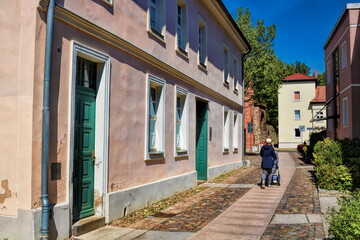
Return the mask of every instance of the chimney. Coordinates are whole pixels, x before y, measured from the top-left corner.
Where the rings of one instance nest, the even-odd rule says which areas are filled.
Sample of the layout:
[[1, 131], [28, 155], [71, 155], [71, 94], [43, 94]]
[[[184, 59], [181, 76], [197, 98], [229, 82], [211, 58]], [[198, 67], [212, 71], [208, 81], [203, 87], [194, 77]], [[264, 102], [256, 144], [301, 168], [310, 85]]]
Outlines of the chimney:
[[318, 69], [314, 69], [314, 74], [313, 74], [315, 78], [318, 78]]

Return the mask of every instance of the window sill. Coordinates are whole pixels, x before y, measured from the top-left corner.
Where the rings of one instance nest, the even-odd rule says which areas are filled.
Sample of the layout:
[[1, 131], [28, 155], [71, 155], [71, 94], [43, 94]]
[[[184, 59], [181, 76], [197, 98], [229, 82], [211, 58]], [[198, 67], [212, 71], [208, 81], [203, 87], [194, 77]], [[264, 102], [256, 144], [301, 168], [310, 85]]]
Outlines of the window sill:
[[238, 153], [238, 148], [234, 148], [233, 153], [236, 154]]
[[185, 50], [179, 47], [176, 49], [176, 51], [177, 53], [184, 58], [189, 59], [188, 52]]
[[154, 29], [152, 28], [151, 27], [149, 31], [148, 29], [148, 33], [150, 34], [160, 41], [165, 44], [166, 43], [165, 38], [163, 35]]
[[177, 151], [177, 156], [181, 156], [186, 155], [188, 154], [187, 150], [177, 150], [176, 153]]
[[238, 89], [235, 89], [233, 90], [234, 94], [238, 95]]
[[189, 156], [187, 155], [183, 155], [179, 156], [175, 156], [175, 161], [189, 160]]
[[207, 68], [207, 66], [203, 63], [198, 63], [198, 68], [206, 72], [208, 71]]
[[164, 152], [149, 152], [148, 155], [148, 159], [146, 159], [146, 161], [151, 160], [160, 160], [165, 159], [164, 154]]
[[229, 83], [228, 81], [224, 81], [223, 84], [225, 87], [229, 89], [230, 88]]
[[229, 155], [229, 149], [224, 149], [223, 151], [223, 155]]

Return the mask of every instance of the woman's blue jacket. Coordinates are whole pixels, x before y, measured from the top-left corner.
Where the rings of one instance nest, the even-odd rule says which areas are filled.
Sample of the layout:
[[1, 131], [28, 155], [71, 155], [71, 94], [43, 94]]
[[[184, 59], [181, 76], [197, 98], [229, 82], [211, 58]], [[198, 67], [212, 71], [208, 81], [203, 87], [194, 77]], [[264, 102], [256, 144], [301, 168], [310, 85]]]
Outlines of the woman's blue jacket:
[[264, 169], [267, 168], [271, 168], [273, 167], [273, 163], [275, 159], [277, 159], [273, 146], [269, 145], [265, 145], [261, 148], [260, 153], [260, 154], [262, 158], [262, 163], [261, 167]]

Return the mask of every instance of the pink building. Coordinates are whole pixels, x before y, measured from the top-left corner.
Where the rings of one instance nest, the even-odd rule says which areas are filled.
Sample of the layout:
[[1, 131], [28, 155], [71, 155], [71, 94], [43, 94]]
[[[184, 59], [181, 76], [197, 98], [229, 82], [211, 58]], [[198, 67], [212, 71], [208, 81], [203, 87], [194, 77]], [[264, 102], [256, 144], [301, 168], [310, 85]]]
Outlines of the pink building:
[[360, 3], [348, 3], [329, 36], [324, 46], [325, 52], [325, 60], [327, 76], [327, 86], [326, 90], [327, 104], [327, 135], [332, 138], [339, 139], [360, 137], [360, 111], [358, 106], [360, 102], [360, 13]]
[[[45, 42], [48, 38], [47, 23], [51, 17], [52, 0], [15, 0], [2, 2], [0, 24], [1, 83], [0, 94], [0, 134], [3, 140], [0, 144], [0, 197], [0, 238], [19, 239], [38, 239], [50, 230], [50, 239], [64, 239], [77, 232], [76, 223], [83, 219], [93, 219], [103, 223], [111, 221], [175, 193], [196, 186], [198, 180], [208, 180], [228, 171], [243, 166], [243, 100], [242, 55], [251, 48], [243, 35], [220, 0], [97, 0], [55, 1], [52, 48], [46, 52]], [[46, 93], [47, 68], [43, 66], [51, 65], [50, 91]], [[50, 203], [51, 216], [49, 222], [44, 212], [47, 196]], [[49, 142], [42, 129], [49, 129]], [[51, 62], [44, 57], [50, 55]], [[47, 116], [50, 111], [49, 123]]]

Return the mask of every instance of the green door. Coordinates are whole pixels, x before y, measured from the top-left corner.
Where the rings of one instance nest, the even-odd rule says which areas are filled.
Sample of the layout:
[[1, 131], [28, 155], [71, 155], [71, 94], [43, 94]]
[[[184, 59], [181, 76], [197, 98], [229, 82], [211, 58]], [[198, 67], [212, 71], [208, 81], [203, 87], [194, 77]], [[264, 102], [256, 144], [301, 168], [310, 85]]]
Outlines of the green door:
[[76, 81], [75, 112], [74, 146], [73, 193], [73, 220], [75, 221], [94, 214], [94, 184], [95, 136], [95, 114], [96, 92], [96, 63], [91, 62], [81, 58], [77, 58]]
[[200, 180], [207, 180], [207, 147], [208, 143], [207, 138], [207, 103], [201, 102], [202, 101], [197, 101], [196, 106], [196, 168], [199, 181]]

